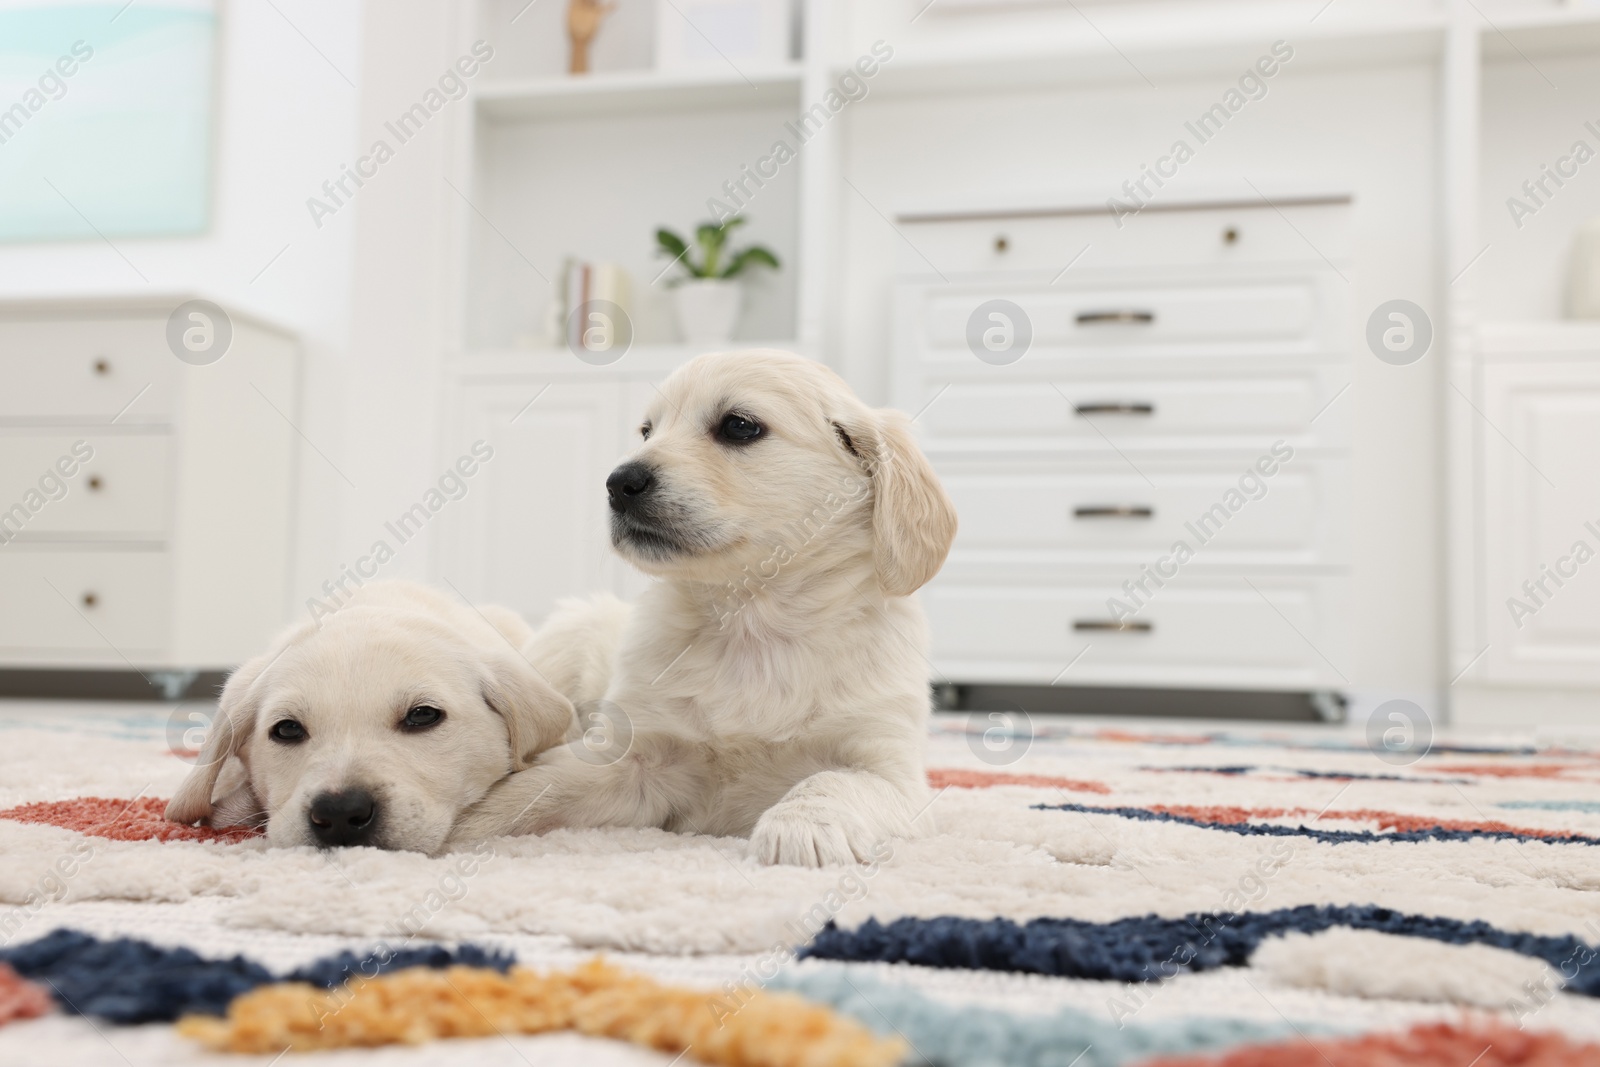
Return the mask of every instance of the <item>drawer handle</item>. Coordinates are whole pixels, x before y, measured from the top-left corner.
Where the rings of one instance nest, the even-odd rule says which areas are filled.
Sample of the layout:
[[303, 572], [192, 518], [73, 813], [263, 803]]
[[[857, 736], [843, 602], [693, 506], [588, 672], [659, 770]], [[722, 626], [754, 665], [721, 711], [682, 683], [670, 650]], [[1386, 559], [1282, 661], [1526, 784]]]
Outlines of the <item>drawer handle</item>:
[[92, 609], [98, 605], [98, 597], [96, 593], [92, 591], [86, 591], [81, 596], [81, 602], [84, 607]]
[[1092, 505], [1075, 507], [1073, 516], [1078, 519], [1101, 518], [1123, 518], [1146, 519], [1153, 518], [1154, 511], [1153, 507], [1142, 505]]
[[1073, 630], [1080, 632], [1110, 632], [1149, 633], [1153, 631], [1153, 623], [1145, 621], [1129, 621], [1081, 619], [1073, 621]]
[[111, 366], [108, 360], [102, 358], [94, 361], [92, 368], [95, 374], [103, 376], [110, 373]]
[[104, 483], [102, 479], [97, 473], [89, 477], [86, 484], [91, 491], [98, 491], [103, 487]]
[[997, 235], [994, 240], [994, 251], [998, 254], [1003, 254], [1008, 251], [1009, 245], [1008, 238], [1004, 235]]
[[1076, 314], [1077, 325], [1108, 324], [1152, 324], [1156, 316], [1151, 311], [1126, 310], [1087, 311]]
[[1155, 413], [1155, 405], [1147, 402], [1101, 402], [1080, 404], [1074, 407], [1074, 414], [1083, 417], [1100, 414], [1111, 414], [1149, 416]]

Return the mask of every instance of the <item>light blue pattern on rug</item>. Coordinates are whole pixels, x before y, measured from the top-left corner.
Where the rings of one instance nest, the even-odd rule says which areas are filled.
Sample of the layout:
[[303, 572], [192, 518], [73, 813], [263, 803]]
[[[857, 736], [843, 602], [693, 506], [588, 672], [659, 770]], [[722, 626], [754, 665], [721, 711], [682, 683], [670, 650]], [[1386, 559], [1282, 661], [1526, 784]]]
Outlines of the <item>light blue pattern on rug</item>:
[[1498, 807], [1506, 809], [1531, 810], [1572, 811], [1591, 813], [1600, 813], [1600, 801], [1564, 800], [1536, 800], [1534, 801], [1512, 801], [1499, 803]]
[[1326, 1035], [1347, 1032], [1313, 1024], [1262, 1024], [1240, 1019], [1190, 1019], [1142, 1025], [1124, 1018], [1120, 1028], [1109, 1012], [1102, 1018], [1069, 1007], [1049, 1015], [1019, 1015], [983, 1008], [954, 1006], [931, 998], [910, 987], [891, 984], [842, 968], [780, 973], [767, 988], [787, 990], [850, 1015], [883, 1036], [901, 1035], [916, 1050], [907, 1063], [926, 1062], [944, 1067], [1118, 1067], [1160, 1055], [1194, 1054], [1232, 1049], [1244, 1044], [1274, 1043], [1306, 1035]]
[[103, 712], [66, 710], [56, 712], [43, 702], [34, 706], [31, 714], [9, 714], [0, 716], [0, 731], [43, 731], [51, 733], [166, 744], [169, 738], [178, 738], [191, 723], [190, 712], [214, 714], [215, 704], [208, 701], [194, 701], [175, 706], [152, 704], [149, 711], [128, 711], [112, 706]]

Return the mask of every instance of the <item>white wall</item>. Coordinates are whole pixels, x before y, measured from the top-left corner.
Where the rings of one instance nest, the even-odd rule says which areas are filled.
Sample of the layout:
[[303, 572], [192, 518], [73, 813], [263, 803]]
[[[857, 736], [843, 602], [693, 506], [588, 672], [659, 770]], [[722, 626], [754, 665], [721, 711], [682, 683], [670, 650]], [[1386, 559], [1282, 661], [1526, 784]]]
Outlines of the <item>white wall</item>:
[[[383, 524], [419, 501], [451, 460], [466, 451], [471, 442], [438, 442], [442, 352], [453, 346], [441, 297], [460, 281], [444, 223], [451, 214], [468, 210], [445, 181], [454, 123], [470, 119], [470, 103], [463, 99], [449, 102], [403, 145], [384, 126], [419, 101], [460, 54], [451, 0], [389, 0], [369, 3], [362, 45], [364, 77], [358, 141], [364, 154], [381, 137], [396, 153], [360, 190], [352, 205], [355, 248], [351, 264], [350, 378], [345, 403], [353, 478], [359, 487], [345, 509], [338, 563], [351, 563], [385, 533]], [[425, 528], [423, 535], [404, 544], [378, 577], [429, 579], [433, 530]]]
[[[99, 239], [0, 246], [0, 297], [197, 292], [282, 324], [300, 335], [304, 351], [302, 398], [296, 421], [301, 431], [341, 469], [349, 463], [344, 416], [350, 319], [352, 227], [347, 213], [314, 227], [304, 203], [349, 157], [355, 140], [361, 71], [362, 11], [356, 0], [272, 0], [225, 0], [222, 7], [215, 127], [212, 224], [204, 236], [173, 239], [113, 239], [115, 250]], [[302, 446], [296, 589], [320, 583], [337, 549], [340, 514], [347, 505], [348, 486], [315, 450]]]

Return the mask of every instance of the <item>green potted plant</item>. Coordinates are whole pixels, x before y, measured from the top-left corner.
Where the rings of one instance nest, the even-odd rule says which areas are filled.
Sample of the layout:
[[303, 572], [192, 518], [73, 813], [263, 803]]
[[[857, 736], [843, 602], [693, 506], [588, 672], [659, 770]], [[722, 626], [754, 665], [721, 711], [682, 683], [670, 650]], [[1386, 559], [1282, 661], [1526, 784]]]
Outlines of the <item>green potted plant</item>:
[[721, 223], [707, 222], [697, 226], [693, 247], [673, 231], [663, 228], [657, 230], [656, 237], [660, 253], [671, 256], [685, 274], [673, 282], [675, 303], [683, 339], [690, 343], [725, 343], [731, 338], [741, 309], [742, 297], [741, 276], [754, 267], [779, 268], [779, 260], [765, 247], [755, 244], [736, 251], [727, 246], [731, 231], [745, 222], [743, 216], [734, 216]]

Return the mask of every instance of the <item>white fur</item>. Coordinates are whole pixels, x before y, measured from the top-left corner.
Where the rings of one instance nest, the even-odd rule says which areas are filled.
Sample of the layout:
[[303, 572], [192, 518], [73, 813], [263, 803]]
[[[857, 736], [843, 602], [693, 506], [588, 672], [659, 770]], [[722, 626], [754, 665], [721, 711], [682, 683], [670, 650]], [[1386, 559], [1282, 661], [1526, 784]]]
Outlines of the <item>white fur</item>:
[[[926, 624], [910, 595], [941, 567], [956, 530], [953, 509], [899, 412], [868, 409], [828, 368], [790, 354], [763, 351], [703, 355], [673, 373], [646, 415], [647, 437], [629, 458], [656, 471], [655, 512], [638, 519], [613, 516], [613, 543], [622, 555], [661, 581], [642, 596], [624, 630], [615, 602], [565, 607], [533, 642], [546, 673], [593, 678], [596, 637], [616, 652], [603, 702], [579, 695], [579, 719], [595, 726], [582, 742], [546, 752], [529, 770], [511, 776], [460, 822], [455, 840], [566, 827], [632, 826], [747, 837], [762, 862], [816, 866], [869, 860], [888, 838], [917, 836], [931, 830], [924, 765], [929, 698]], [[743, 447], [718, 439], [716, 427], [732, 411], [764, 425], [763, 437]]]
[[[460, 812], [484, 796], [492, 784], [575, 731], [570, 702], [543, 680], [519, 649], [533, 633], [517, 614], [501, 607], [472, 608], [424, 585], [389, 581], [367, 584], [329, 618], [294, 625], [266, 651], [230, 676], [197, 763], [166, 809], [169, 821], [226, 825], [263, 823], [274, 846], [316, 844], [307, 819], [313, 796], [360, 787], [375, 794], [379, 805], [372, 844], [383, 848], [437, 851]], [[428, 730], [406, 731], [400, 721], [418, 704], [444, 710], [444, 720]], [[300, 722], [309, 736], [290, 745], [268, 735], [274, 724], [288, 717]]]
[[579, 707], [590, 705], [604, 697], [614, 671], [616, 655], [631, 614], [630, 606], [614, 596], [600, 594], [588, 599], [572, 598], [560, 600], [540, 628], [524, 646], [528, 658], [536, 665], [544, 679]]

